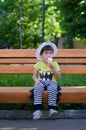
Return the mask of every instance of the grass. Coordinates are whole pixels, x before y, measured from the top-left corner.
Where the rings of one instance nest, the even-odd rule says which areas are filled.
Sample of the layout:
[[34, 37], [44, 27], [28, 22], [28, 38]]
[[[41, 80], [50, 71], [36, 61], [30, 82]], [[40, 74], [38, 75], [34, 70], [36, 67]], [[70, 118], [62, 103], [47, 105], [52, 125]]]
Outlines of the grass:
[[[34, 86], [34, 81], [33, 83], [32, 75], [0, 75], [0, 86], [5, 86], [3, 87], [10, 86], [21, 86], [23, 87]], [[61, 86], [86, 86], [86, 75], [61, 75], [63, 76], [59, 79], [58, 84]], [[33, 108], [32, 104], [0, 104], [0, 109], [4, 109], [11, 110], [9, 109], [17, 110], [21, 109], [22, 110], [32, 110]], [[66, 109], [86, 109], [86, 104], [58, 104], [57, 107], [57, 109], [63, 110]], [[43, 109], [47, 109], [47, 106], [45, 105], [44, 104]]]
[[[33, 86], [34, 84], [32, 77], [32, 75], [0, 75], [0, 86], [23, 86], [21, 87], [26, 86]], [[86, 75], [61, 75], [63, 76], [59, 79], [58, 84], [61, 86], [84, 86], [85, 85], [86, 87]]]
[[33, 86], [34, 84], [32, 77], [32, 75], [0, 75], [0, 86]]
[[86, 75], [64, 75], [60, 78], [59, 83], [62, 87], [63, 86], [86, 86]]

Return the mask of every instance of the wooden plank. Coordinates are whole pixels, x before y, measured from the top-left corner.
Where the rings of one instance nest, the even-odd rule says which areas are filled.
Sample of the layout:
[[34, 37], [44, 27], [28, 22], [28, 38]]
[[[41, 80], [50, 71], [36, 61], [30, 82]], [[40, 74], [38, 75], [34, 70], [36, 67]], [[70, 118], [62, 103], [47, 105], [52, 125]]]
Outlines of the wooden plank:
[[35, 64], [37, 62], [36, 58], [3, 58], [5, 59], [0, 59], [0, 64]]
[[[37, 63], [38, 59], [37, 61], [36, 58], [32, 57], [34, 58], [4, 58], [2, 59], [1, 57], [0, 61], [0, 64], [33, 64]], [[86, 64], [86, 58], [61, 58], [55, 57], [54, 59], [57, 63], [64, 64]]]
[[[0, 57], [36, 57], [36, 50], [34, 49], [0, 49]], [[86, 57], [86, 49], [58, 49], [57, 55], [54, 57]]]
[[86, 57], [86, 49], [58, 49], [58, 54], [57, 52], [56, 58], [57, 56], [60, 57]]
[[77, 87], [72, 86], [74, 87], [62, 87], [62, 95], [60, 99], [60, 102], [63, 103], [86, 103], [86, 86], [82, 86], [80, 87], [81, 86]]
[[86, 64], [86, 58], [56, 58], [58, 57], [54, 58], [57, 63], [62, 64]]
[[61, 73], [64, 74], [86, 74], [86, 66], [84, 64], [83, 66], [79, 65], [74, 65], [76, 66], [72, 65], [68, 65], [70, 66], [66, 65], [64, 66], [60, 66], [61, 70]]
[[34, 69], [33, 66], [29, 66], [21, 65], [16, 64], [16, 65], [11, 66], [13, 65], [9, 66], [11, 65], [2, 66], [4, 65], [0, 66], [0, 74], [33, 74]]
[[[0, 74], [33, 74], [34, 68], [32, 64], [32, 66], [26, 65], [17, 65], [9, 66], [11, 65], [6, 66], [8, 65], [4, 66], [6, 65], [1, 65], [0, 68]], [[60, 66], [61, 70], [61, 73], [64, 74], [86, 74], [86, 67], [84, 64], [83, 66], [79, 65], [74, 66], [72, 65], [67, 65], [63, 66]]]
[[[31, 94], [29, 91], [30, 90], [34, 87], [0, 87], [0, 103], [32, 103], [32, 100], [29, 98]], [[68, 87], [62, 87], [62, 95], [60, 97], [60, 103], [86, 103], [86, 86], [78, 87], [72, 86], [74, 87], [70, 87], [66, 86]], [[47, 103], [48, 99], [48, 96], [46, 90], [43, 95], [43, 103]]]
[[0, 57], [36, 57], [36, 50], [34, 49], [0, 49]]

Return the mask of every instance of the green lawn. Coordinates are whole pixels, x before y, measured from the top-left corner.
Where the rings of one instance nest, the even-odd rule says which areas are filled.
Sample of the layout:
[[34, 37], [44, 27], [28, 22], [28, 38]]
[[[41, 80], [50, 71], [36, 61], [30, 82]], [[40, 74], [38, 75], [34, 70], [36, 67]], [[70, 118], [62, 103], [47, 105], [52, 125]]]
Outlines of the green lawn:
[[60, 78], [59, 83], [62, 87], [63, 86], [86, 86], [86, 75], [64, 75]]
[[[0, 86], [33, 86], [34, 84], [32, 77], [32, 75], [0, 75]], [[85, 85], [86, 87], [86, 75], [61, 75], [63, 76], [59, 79], [58, 84], [62, 86], [84, 86]]]

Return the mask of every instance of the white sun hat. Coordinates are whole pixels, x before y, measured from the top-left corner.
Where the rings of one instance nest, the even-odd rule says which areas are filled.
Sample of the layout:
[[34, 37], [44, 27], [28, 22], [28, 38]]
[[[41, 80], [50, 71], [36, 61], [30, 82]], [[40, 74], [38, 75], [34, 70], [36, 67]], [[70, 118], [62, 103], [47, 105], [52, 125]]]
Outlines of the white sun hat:
[[38, 60], [42, 60], [42, 58], [40, 54], [43, 48], [48, 45], [52, 47], [53, 51], [53, 58], [55, 56], [57, 52], [57, 48], [55, 44], [50, 42], [45, 42], [43, 43], [37, 48], [36, 53], [36, 57]]

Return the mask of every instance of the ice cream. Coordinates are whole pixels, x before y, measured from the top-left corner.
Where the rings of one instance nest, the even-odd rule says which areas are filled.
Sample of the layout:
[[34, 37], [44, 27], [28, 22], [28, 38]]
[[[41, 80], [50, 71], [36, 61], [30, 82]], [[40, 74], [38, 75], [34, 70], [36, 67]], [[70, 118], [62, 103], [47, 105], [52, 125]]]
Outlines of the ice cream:
[[48, 58], [48, 62], [52, 62], [52, 58]]

